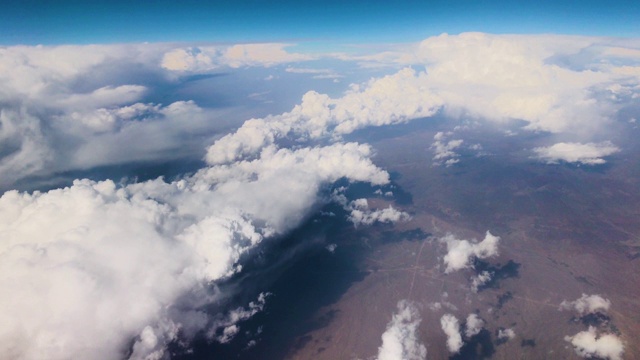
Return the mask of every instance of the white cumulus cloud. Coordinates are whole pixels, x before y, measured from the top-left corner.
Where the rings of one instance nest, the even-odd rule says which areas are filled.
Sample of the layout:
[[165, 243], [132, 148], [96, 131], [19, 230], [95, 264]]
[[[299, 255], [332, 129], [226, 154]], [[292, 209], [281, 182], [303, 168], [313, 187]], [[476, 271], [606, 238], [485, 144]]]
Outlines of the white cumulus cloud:
[[[98, 359], [123, 358], [133, 339], [132, 358], [163, 357], [165, 346], [179, 335], [188, 339], [198, 331], [224, 326], [219, 340], [226, 340], [238, 331], [239, 324], [232, 323], [246, 318], [247, 312], [235, 312], [221, 322], [199, 309], [223, 295], [208, 285], [242, 270], [238, 263], [240, 256], [261, 243], [264, 238], [282, 235], [299, 224], [318, 200], [317, 194], [323, 185], [342, 178], [384, 184], [389, 176], [370, 162], [368, 146], [350, 143], [318, 148], [287, 149], [265, 148], [258, 159], [202, 169], [194, 175], [175, 182], [166, 182], [160, 179], [118, 187], [113, 181], [78, 180], [70, 187], [32, 194], [8, 191], [0, 199], [0, 292], [12, 295], [0, 297], [0, 309], [3, 320], [0, 326], [0, 358], [63, 359], [72, 357]], [[262, 305], [249, 305], [248, 313], [258, 311]]]
[[498, 331], [497, 338], [500, 340], [506, 341], [515, 338], [516, 335], [514, 330], [510, 328], [506, 328], [508, 329], [499, 329]]
[[488, 283], [492, 279], [493, 275], [493, 273], [488, 271], [482, 271], [481, 273], [476, 276], [472, 278], [472, 283], [471, 288], [473, 292], [477, 292], [481, 286], [482, 286]]
[[352, 201], [346, 208], [350, 211], [349, 220], [356, 226], [363, 224], [366, 225], [370, 225], [376, 222], [387, 223], [394, 223], [400, 221], [408, 221], [411, 217], [408, 213], [400, 211], [390, 206], [384, 209], [370, 210], [367, 200], [363, 198]]
[[426, 359], [427, 349], [419, 340], [418, 327], [421, 321], [420, 313], [413, 304], [405, 300], [401, 300], [398, 304], [398, 311], [393, 316], [382, 336], [382, 345], [379, 347], [377, 360], [421, 360]]
[[588, 295], [583, 293], [581, 297], [573, 301], [564, 300], [560, 305], [560, 310], [574, 310], [580, 314], [580, 315], [584, 315], [593, 313], [600, 312], [606, 313], [609, 309], [611, 305], [611, 301], [599, 295]]
[[612, 360], [621, 360], [624, 349], [624, 345], [620, 339], [613, 334], [598, 334], [595, 327], [589, 327], [588, 331], [583, 331], [571, 336], [566, 336], [564, 339], [572, 344], [577, 355], [584, 358], [590, 358], [594, 357]]
[[447, 245], [447, 253], [443, 259], [446, 266], [445, 273], [450, 273], [459, 270], [471, 267], [473, 258], [484, 259], [498, 255], [498, 245], [500, 238], [487, 231], [485, 238], [480, 242], [457, 239], [453, 234], [449, 234], [439, 240]]
[[599, 143], [567, 143], [561, 142], [548, 147], [539, 147], [534, 149], [537, 158], [548, 163], [557, 163], [561, 161], [572, 163], [581, 163], [587, 165], [596, 165], [606, 163], [606, 160], [602, 158], [620, 152], [620, 149], [609, 141]]
[[485, 322], [475, 313], [468, 314], [465, 324], [465, 337], [470, 338], [480, 333], [484, 326]]
[[460, 331], [460, 325], [458, 319], [454, 315], [450, 314], [445, 314], [441, 317], [440, 321], [442, 329], [446, 335], [447, 339], [446, 345], [449, 352], [454, 353], [458, 353], [464, 344], [462, 338]]
[[291, 111], [283, 114], [248, 121], [234, 133], [226, 136], [219, 140], [208, 149], [206, 160], [211, 164], [221, 164], [254, 155], [262, 148], [280, 139], [287, 137], [297, 140], [316, 139], [325, 137], [334, 139], [364, 127], [396, 124], [420, 117], [432, 116], [439, 106], [439, 100], [435, 98], [420, 85], [425, 75], [421, 75], [410, 69], [404, 69], [393, 75], [372, 80], [362, 87], [354, 86], [340, 98], [333, 99], [326, 95], [312, 91], [305, 94], [300, 105], [295, 106]]

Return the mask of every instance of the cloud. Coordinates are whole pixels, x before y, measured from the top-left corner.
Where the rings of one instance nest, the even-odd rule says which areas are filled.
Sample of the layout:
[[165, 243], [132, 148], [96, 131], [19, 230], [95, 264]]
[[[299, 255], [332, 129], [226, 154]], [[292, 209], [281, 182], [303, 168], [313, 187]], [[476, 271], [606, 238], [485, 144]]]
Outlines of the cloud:
[[[247, 309], [240, 307], [232, 310], [227, 314], [223, 316], [219, 316], [215, 319], [210, 331], [210, 336], [221, 343], [227, 343], [241, 330], [237, 324], [242, 321], [246, 320], [263, 310], [266, 302], [266, 298], [272, 294], [268, 293], [260, 293], [256, 302], [250, 302]], [[219, 329], [223, 329], [221, 334], [216, 336], [215, 330]]]
[[206, 158], [210, 164], [221, 164], [254, 155], [264, 147], [281, 139], [287, 138], [300, 141], [312, 139], [329, 138], [337, 139], [356, 130], [370, 126], [377, 126], [401, 123], [417, 117], [433, 116], [440, 103], [429, 93], [423, 90], [419, 84], [424, 74], [416, 76], [416, 72], [410, 69], [403, 69], [396, 74], [372, 80], [362, 87], [354, 86], [341, 97], [334, 100], [327, 95], [311, 91], [303, 96], [301, 104], [296, 106], [289, 112], [279, 115], [247, 121], [234, 133], [226, 136], [219, 140], [209, 148]]
[[280, 64], [313, 60], [313, 57], [305, 54], [288, 52], [285, 49], [294, 45], [292, 44], [274, 43], [260, 43], [256, 44], [239, 44], [228, 46], [204, 46], [184, 47], [172, 49], [164, 53], [162, 57], [161, 64], [162, 68], [172, 71], [197, 73], [202, 72], [209, 72], [224, 67], [237, 68], [241, 67], [254, 66], [269, 67]]
[[581, 357], [588, 358], [596, 357], [598, 358], [614, 360], [620, 360], [624, 351], [624, 346], [622, 342], [617, 336], [610, 334], [598, 335], [595, 327], [590, 326], [589, 330], [580, 332], [573, 336], [566, 336], [565, 341], [570, 342], [574, 347], [576, 354]]
[[[463, 33], [458, 35], [443, 34], [439, 36], [430, 37], [415, 45], [361, 57], [370, 66], [396, 64], [416, 66], [418, 64], [426, 66], [426, 73], [416, 73], [421, 90], [440, 102], [444, 113], [454, 117], [470, 116], [484, 119], [497, 124], [504, 124], [513, 120], [524, 121], [527, 129], [592, 137], [612, 123], [618, 109], [635, 96], [640, 96], [640, 73], [635, 65], [640, 58], [637, 42], [614, 39], [555, 35], [495, 35], [479, 33]], [[627, 95], [621, 96], [621, 89]]]
[[286, 72], [298, 74], [311, 74], [313, 79], [335, 79], [344, 78], [344, 76], [336, 73], [333, 69], [304, 68], [288, 67], [285, 70]]
[[224, 54], [225, 61], [230, 67], [251, 66], [272, 66], [282, 63], [306, 61], [314, 58], [305, 54], [287, 52], [285, 48], [292, 46], [292, 44], [276, 43], [266, 43], [264, 44], [240, 44], [229, 47]]
[[445, 164], [446, 166], [450, 166], [458, 162], [459, 163], [458, 154], [453, 151], [458, 148], [463, 144], [463, 140], [452, 140], [446, 141], [445, 137], [452, 134], [450, 133], [438, 132], [434, 137], [434, 142], [431, 146], [435, 153], [433, 159], [435, 164]]
[[[581, 37], [533, 35], [516, 36], [510, 35], [493, 35], [477, 33], [464, 33], [453, 36], [445, 34], [427, 39], [419, 44], [418, 54], [427, 65], [429, 86], [444, 100], [445, 107], [450, 114], [465, 113], [501, 123], [513, 119], [526, 120], [528, 129], [549, 131], [557, 133], [570, 131], [577, 132], [590, 131], [608, 122], [608, 116], [615, 113], [615, 108], [609, 101], [597, 101], [593, 88], [607, 88], [610, 83], [624, 81], [610, 69], [597, 63], [610, 55], [599, 53], [584, 69], [569, 66], [560, 60], [587, 49], [594, 50], [601, 39]], [[551, 61], [555, 57], [558, 61]]]
[[442, 309], [442, 308], [446, 308], [452, 311], [457, 311], [458, 309], [454, 304], [448, 301], [449, 296], [447, 292], [443, 292], [441, 295], [441, 300], [442, 301], [438, 302], [429, 303], [428, 306], [432, 311], [438, 311]]
[[[593, 137], [611, 121], [621, 104], [604, 95], [612, 92], [615, 84], [640, 84], [640, 76], [617, 74], [614, 67], [602, 66], [602, 60], [609, 56], [596, 46], [602, 39], [558, 36], [514, 36], [467, 33], [455, 36], [444, 35], [427, 39], [414, 49], [426, 68], [424, 72], [405, 67], [394, 74], [375, 79], [360, 85], [352, 85], [350, 90], [337, 98], [311, 91], [303, 96], [302, 103], [287, 113], [254, 120], [216, 143], [210, 148], [207, 158], [210, 163], [223, 163], [255, 154], [264, 146], [282, 139], [302, 140], [326, 138], [337, 139], [358, 129], [371, 126], [389, 125], [432, 116], [439, 112], [454, 117], [469, 116], [481, 118], [500, 125], [515, 120], [524, 121], [528, 130], [543, 131]], [[455, 163], [454, 149], [461, 145], [461, 140], [435, 143], [436, 159]], [[581, 69], [564, 60], [587, 48], [594, 51], [595, 57], [586, 60]], [[319, 71], [302, 68], [293, 71]]]
[[510, 328], [504, 329], [502, 329], [502, 328], [498, 330], [497, 336], [498, 340], [505, 341], [511, 340], [511, 339], [515, 338], [516, 335], [514, 330]]
[[363, 198], [352, 201], [346, 209], [350, 211], [349, 220], [356, 226], [363, 224], [366, 225], [370, 225], [376, 222], [387, 223], [394, 223], [400, 221], [408, 221], [411, 217], [408, 213], [397, 210], [390, 206], [384, 209], [376, 210], [370, 210], [366, 199]]
[[[524, 120], [527, 129], [548, 131], [591, 139], [614, 120], [617, 112], [640, 95], [640, 74], [637, 70], [637, 44], [614, 39], [558, 36], [515, 36], [467, 33], [454, 36], [445, 35], [429, 38], [413, 46], [397, 46], [392, 51], [366, 55], [369, 60], [411, 65], [422, 64], [427, 69], [405, 68], [395, 73], [352, 86], [343, 95], [334, 98], [312, 91], [304, 95], [301, 103], [289, 112], [253, 120], [214, 144], [206, 154], [208, 163], [217, 164], [257, 155], [263, 147], [283, 139], [303, 140], [336, 139], [364, 127], [396, 124], [441, 113], [452, 117], [474, 116], [499, 124], [515, 120]], [[58, 172], [128, 162], [122, 151], [133, 156], [132, 161], [164, 159], [174, 154], [194, 153], [220, 129], [215, 112], [192, 106], [198, 115], [180, 117], [192, 131], [184, 131], [168, 115], [139, 117], [126, 128], [110, 127], [110, 114], [120, 109], [138, 105], [168, 107], [171, 103], [151, 103], [144, 98], [165, 85], [175, 85], [184, 72], [207, 73], [252, 66], [265, 67], [316, 59], [320, 57], [288, 51], [289, 43], [218, 45], [146, 44], [71, 46], [17, 46], [0, 48], [0, 100], [2, 107], [0, 134], [0, 172], [7, 175], [0, 186], [7, 187], [24, 177], [49, 175]], [[618, 148], [606, 142], [579, 148], [573, 143], [572, 157], [557, 157], [557, 147], [537, 149], [544, 161], [582, 161], [586, 163], [599, 163]], [[451, 164], [457, 161], [454, 150], [461, 140], [436, 143], [436, 160]], [[289, 71], [308, 73], [313, 76], [336, 78], [327, 68], [291, 67]], [[85, 153], [95, 141], [97, 151], [107, 154], [104, 162], [100, 156], [85, 155], [79, 163], [65, 161], [71, 154]], [[192, 140], [188, 147], [177, 145]]]
[[57, 172], [138, 161], [160, 160], [167, 161], [201, 152], [204, 145], [202, 134], [212, 133], [216, 126], [210, 123], [213, 112], [206, 111], [191, 101], [180, 101], [164, 106], [146, 103], [135, 103], [131, 105], [92, 109], [77, 108], [61, 114], [42, 117], [21, 110], [5, 109], [0, 110], [0, 143], [7, 147], [8, 151], [4, 153], [0, 150], [0, 170], [4, 175], [0, 181], [0, 187], [7, 187], [24, 177], [35, 175], [44, 176]]
[[484, 259], [498, 255], [498, 245], [500, 238], [487, 231], [485, 238], [480, 242], [461, 240], [456, 238], [450, 234], [440, 239], [441, 243], [446, 243], [448, 251], [443, 260], [446, 266], [445, 273], [450, 273], [459, 270], [471, 267], [473, 258]]
[[560, 305], [560, 310], [573, 310], [577, 311], [580, 315], [593, 314], [591, 313], [601, 312], [605, 313], [610, 309], [611, 303], [609, 300], [604, 298], [599, 295], [588, 295], [583, 293], [581, 297], [575, 300], [570, 302], [565, 299]]
[[[222, 110], [206, 109], [176, 93], [186, 87], [185, 73], [206, 73], [226, 71], [242, 67], [266, 67], [289, 62], [310, 60], [310, 56], [286, 51], [288, 44], [247, 44], [220, 46], [185, 46], [181, 44], [125, 44], [121, 45], [56, 46], [22, 46], [0, 47], [0, 172], [7, 175], [0, 178], [0, 188], [7, 188], [25, 177], [46, 177], [56, 173], [123, 163], [153, 160], [168, 161], [188, 157], [192, 159], [202, 156], [202, 149], [210, 145], [215, 134], [227, 126], [229, 120], [242, 120], [226, 114], [224, 123], [220, 121]], [[162, 99], [165, 103], [149, 102], [148, 98]], [[181, 101], [171, 101], [172, 97]]]
[[0, 188], [7, 188], [26, 177], [45, 177], [61, 172], [129, 162], [152, 160], [168, 161], [201, 153], [208, 140], [221, 126], [216, 120], [220, 115], [218, 111], [202, 109], [194, 101], [178, 101], [159, 104], [143, 101], [150, 94], [174, 82], [158, 64], [161, 54], [171, 46], [164, 44], [138, 44], [132, 45], [70, 46], [36, 47], [20, 46], [0, 48], [0, 171], [3, 175], [0, 181]]
[[484, 326], [484, 322], [477, 314], [473, 313], [468, 315], [465, 324], [465, 337], [470, 338], [480, 333]]
[[113, 181], [76, 180], [71, 187], [31, 194], [8, 191], [0, 199], [0, 232], [4, 235], [0, 247], [0, 291], [13, 294], [0, 299], [3, 321], [0, 327], [0, 358], [59, 359], [72, 357], [107, 359], [125, 357], [129, 346], [133, 346], [133, 358], [162, 357], [167, 344], [180, 338], [187, 340], [203, 329], [212, 331], [224, 324], [222, 333], [214, 333], [218, 340], [227, 339], [237, 332], [244, 315], [260, 310], [264, 300], [260, 300], [245, 311], [233, 311], [226, 317], [220, 318], [203, 311], [204, 306], [232, 294], [219, 293], [215, 283], [241, 271], [240, 257], [267, 238], [276, 238], [300, 224], [318, 200], [317, 194], [324, 185], [342, 178], [384, 184], [389, 176], [370, 162], [368, 146], [348, 143], [315, 148], [287, 149], [265, 148], [257, 159], [203, 169], [191, 176], [172, 182], [160, 179], [118, 187]]
[[[230, 296], [216, 284], [243, 270], [240, 259], [267, 239], [277, 239], [300, 224], [319, 201], [318, 193], [340, 178], [385, 185], [390, 176], [370, 162], [373, 151], [367, 144], [342, 143], [342, 137], [364, 127], [397, 124], [442, 113], [453, 117], [471, 115], [501, 124], [514, 119], [524, 120], [528, 129], [561, 133], [584, 132], [589, 136], [608, 123], [619, 108], [639, 93], [637, 69], [626, 62], [638, 56], [621, 39], [615, 48], [592, 38], [543, 36], [539, 37], [465, 34], [426, 39], [410, 57], [398, 50], [378, 57], [399, 64], [413, 64], [416, 58], [428, 67], [426, 71], [410, 68], [351, 87], [338, 98], [311, 91], [290, 112], [253, 119], [207, 148], [208, 167], [174, 182], [161, 179], [117, 186], [114, 181], [78, 180], [66, 188], [29, 194], [9, 190], [0, 199], [0, 290], [12, 296], [0, 298], [3, 321], [0, 325], [0, 358], [126, 358], [163, 358], [169, 342], [190, 338], [200, 331], [221, 342], [238, 332], [244, 318], [266, 306], [265, 299], [212, 314], [201, 309]], [[31, 47], [0, 47], [0, 187], [8, 187], [27, 177], [134, 161], [166, 160], [202, 150], [218, 129], [216, 113], [188, 100], [156, 103], [146, 99], [156, 88], [179, 82], [184, 73], [205, 73], [251, 66], [265, 67], [314, 59], [307, 55], [285, 51], [288, 44], [246, 44], [226, 46], [196, 46], [168, 44], [134, 44], [130, 45]], [[446, 273], [471, 266], [471, 259], [497, 256], [498, 238], [489, 233], [481, 243], [447, 237]], [[450, 351], [458, 352], [463, 343], [457, 318], [447, 313], [441, 320]], [[405, 215], [392, 208], [372, 211], [354, 206], [362, 223], [400, 219]], [[399, 328], [407, 310], [400, 308], [389, 329]], [[401, 343], [396, 330], [392, 330], [386, 344]], [[461, 144], [442, 143], [448, 152]], [[295, 139], [294, 149], [278, 147]], [[598, 153], [591, 158], [594, 162], [606, 155]]]
[[215, 57], [222, 56], [216, 48], [208, 48], [188, 47], [186, 48], [180, 48], [169, 51], [164, 54], [160, 65], [165, 69], [173, 71], [184, 71], [197, 72], [210, 71], [220, 67], [222, 65], [214, 62]]
[[333, 243], [326, 245], [325, 249], [331, 253], [334, 253], [337, 248], [337, 244]]
[[481, 273], [476, 276], [472, 278], [472, 283], [471, 288], [473, 292], [478, 292], [479, 288], [491, 281], [492, 277], [493, 277], [493, 273], [488, 271], [482, 271]]
[[537, 158], [550, 164], [562, 161], [573, 163], [579, 163], [587, 165], [597, 165], [606, 163], [607, 162], [602, 158], [616, 153], [621, 150], [608, 141], [598, 143], [567, 143], [561, 142], [548, 147], [539, 147], [534, 149]]
[[446, 341], [447, 349], [452, 353], [458, 353], [463, 346], [463, 342], [462, 337], [460, 331], [460, 325], [458, 319], [454, 315], [450, 314], [444, 314], [441, 318], [440, 323], [443, 330], [447, 337], [447, 343]]
[[418, 327], [421, 321], [420, 314], [413, 304], [405, 300], [398, 301], [398, 312], [394, 314], [385, 331], [382, 336], [382, 344], [379, 348], [378, 353], [378, 360], [417, 360], [426, 359], [427, 349], [418, 339]]

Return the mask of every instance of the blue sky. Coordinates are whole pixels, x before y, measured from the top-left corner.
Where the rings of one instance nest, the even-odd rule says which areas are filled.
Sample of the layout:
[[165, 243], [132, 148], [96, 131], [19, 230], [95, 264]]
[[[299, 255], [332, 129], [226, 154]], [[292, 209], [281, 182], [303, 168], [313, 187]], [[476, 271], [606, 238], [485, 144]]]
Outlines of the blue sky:
[[640, 35], [640, 1], [539, 1], [535, 2], [503, 1], [377, 1], [270, 1], [252, 0], [230, 1], [97, 1], [58, 1], [26, 0], [4, 2], [0, 16], [0, 44], [38, 44], [190, 41], [223, 42], [284, 41], [362, 42], [366, 43], [415, 41], [445, 32], [453, 34], [468, 31], [477, 31], [493, 33], [557, 33], [632, 37]]

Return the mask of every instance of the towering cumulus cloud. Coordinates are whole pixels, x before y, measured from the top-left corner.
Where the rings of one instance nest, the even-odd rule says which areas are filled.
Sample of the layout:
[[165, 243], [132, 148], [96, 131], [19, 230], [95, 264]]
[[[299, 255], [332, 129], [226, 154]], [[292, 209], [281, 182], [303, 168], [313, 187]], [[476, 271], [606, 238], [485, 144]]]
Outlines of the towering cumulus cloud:
[[390, 323], [388, 324], [387, 329], [382, 336], [382, 344], [379, 349], [377, 360], [425, 360], [427, 352], [426, 348], [418, 339], [418, 327], [421, 321], [418, 310], [408, 301], [403, 300], [398, 303], [398, 312], [394, 314]]
[[[374, 166], [368, 158], [369, 147], [348, 143], [325, 147], [294, 150], [267, 148], [254, 160], [203, 169], [193, 176], [174, 182], [166, 182], [160, 179], [121, 187], [110, 181], [96, 182], [80, 179], [68, 188], [30, 194], [9, 191], [0, 198], [0, 291], [5, 294], [0, 300], [3, 321], [0, 325], [0, 358], [63, 359], [72, 358], [115, 359], [125, 357], [134, 338], [132, 358], [161, 357], [166, 344], [179, 336], [188, 338], [196, 332], [219, 325], [198, 308], [220, 296], [209, 284], [239, 271], [238, 261], [241, 255], [261, 242], [264, 238], [277, 236], [298, 225], [317, 199], [316, 195], [323, 185], [344, 177], [354, 181], [370, 181], [380, 185], [388, 181], [388, 175]], [[233, 324], [226, 322], [222, 326], [234, 332]]]

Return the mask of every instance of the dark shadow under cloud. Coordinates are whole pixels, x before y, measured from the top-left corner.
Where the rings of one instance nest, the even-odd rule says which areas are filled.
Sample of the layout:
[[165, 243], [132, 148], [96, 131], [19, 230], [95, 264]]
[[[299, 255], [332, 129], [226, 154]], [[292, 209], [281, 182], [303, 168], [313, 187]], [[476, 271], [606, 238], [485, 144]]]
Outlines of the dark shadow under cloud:
[[485, 261], [476, 258], [474, 262], [474, 269], [478, 275], [486, 271], [492, 274], [491, 279], [482, 285], [478, 286], [478, 292], [488, 288], [499, 289], [500, 287], [500, 282], [503, 280], [519, 277], [519, 270], [522, 264], [510, 260], [504, 265], [499, 264], [493, 265]]
[[70, 186], [75, 179], [81, 179], [85, 178], [96, 181], [111, 179], [125, 183], [141, 182], [162, 177], [166, 180], [170, 181], [187, 176], [204, 167], [204, 162], [196, 158], [187, 158], [168, 161], [142, 162], [137, 162], [95, 167], [90, 169], [82, 170], [67, 171], [45, 176], [34, 176], [28, 177], [13, 185], [11, 189], [16, 189], [22, 191], [46, 191], [66, 186]]
[[[349, 240], [353, 233], [353, 225], [347, 221], [345, 211], [334, 204], [330, 204], [317, 211], [325, 213], [333, 212], [336, 216], [317, 215], [309, 219], [300, 227], [283, 239], [265, 244], [241, 260], [243, 271], [218, 286], [240, 289], [238, 295], [227, 303], [224, 308], [233, 308], [232, 304], [244, 306], [261, 292], [273, 293], [267, 300], [265, 310], [246, 321], [239, 323], [241, 330], [233, 340], [226, 344], [212, 343], [201, 337], [185, 348], [172, 344], [173, 359], [185, 360], [224, 359], [283, 359], [311, 341], [331, 341], [331, 339], [315, 339], [309, 334], [314, 330], [327, 326], [340, 311], [334, 309], [322, 310], [334, 303], [356, 282], [362, 281], [368, 274], [358, 268], [358, 263], [366, 254], [366, 248]], [[337, 250], [330, 252], [324, 247], [330, 243], [338, 244]], [[252, 341], [256, 341], [252, 347], [247, 345]]]
[[491, 333], [486, 329], [482, 329], [480, 332], [469, 339], [466, 339], [459, 353], [454, 355], [449, 358], [451, 360], [473, 360], [490, 358], [495, 352], [495, 348], [492, 339]]

